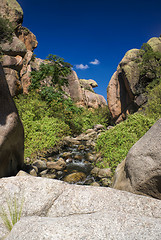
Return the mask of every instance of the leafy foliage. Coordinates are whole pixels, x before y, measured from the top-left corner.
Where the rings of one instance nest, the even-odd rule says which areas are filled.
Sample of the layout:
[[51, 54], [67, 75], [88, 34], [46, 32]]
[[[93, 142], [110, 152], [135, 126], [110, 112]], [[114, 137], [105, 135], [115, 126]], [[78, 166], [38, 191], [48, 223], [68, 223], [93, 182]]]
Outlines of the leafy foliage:
[[127, 120], [124, 121], [107, 131], [98, 138], [96, 148], [97, 151], [100, 151], [103, 156], [103, 162], [97, 163], [98, 167], [111, 167], [111, 168], [114, 174], [115, 169], [117, 166], [126, 156], [131, 147], [145, 134], [154, 123], [155, 121], [152, 119], [150, 119], [141, 114], [135, 113], [137, 114], [130, 115]]
[[52, 147], [62, 139], [62, 137], [70, 134], [70, 130], [68, 125], [64, 122], [59, 120], [58, 118], [53, 116], [45, 101], [42, 101], [40, 96], [37, 92], [32, 92], [27, 96], [21, 95], [17, 98], [15, 100], [18, 110], [24, 126], [25, 132], [25, 157], [30, 157], [33, 153], [34, 157], [38, 152], [42, 152], [47, 149]]
[[31, 74], [31, 82], [30, 89], [37, 89], [41, 90], [41, 88], [44, 88], [44, 92], [45, 90], [47, 93], [47, 88], [50, 87], [54, 87], [58, 92], [58, 90], [62, 91], [61, 87], [65, 85], [67, 85], [68, 81], [67, 80], [67, 76], [70, 74], [72, 65], [66, 62], [64, 62], [64, 59], [59, 57], [55, 55], [50, 54], [47, 58], [46, 62], [41, 64], [40, 67], [39, 71], [32, 71]]
[[161, 119], [161, 83], [158, 84], [152, 88], [148, 86], [147, 93], [148, 91], [148, 102], [146, 106], [145, 107], [144, 111], [145, 115], [149, 117], [150, 118], [154, 119], [155, 121], [159, 119], [160, 117]]
[[17, 107], [25, 129], [25, 157], [33, 157], [37, 154], [45, 151], [50, 148], [59, 143], [64, 136], [72, 134], [78, 134], [84, 131], [89, 128], [92, 128], [95, 124], [99, 123], [108, 126], [109, 122], [109, 112], [107, 108], [102, 109], [98, 109], [91, 111], [88, 109], [78, 107], [74, 104], [72, 100], [68, 98], [66, 99], [63, 98], [57, 93], [54, 98], [49, 101], [46, 98], [42, 99], [42, 97], [39, 93], [35, 91], [31, 91], [29, 95], [19, 95], [15, 100]]
[[144, 43], [141, 48], [139, 52], [137, 62], [139, 63], [140, 73], [140, 79], [139, 84], [143, 90], [144, 89], [145, 89], [148, 84], [149, 88], [152, 88], [157, 85], [160, 80], [161, 76], [161, 53], [157, 51], [154, 51], [148, 43]]

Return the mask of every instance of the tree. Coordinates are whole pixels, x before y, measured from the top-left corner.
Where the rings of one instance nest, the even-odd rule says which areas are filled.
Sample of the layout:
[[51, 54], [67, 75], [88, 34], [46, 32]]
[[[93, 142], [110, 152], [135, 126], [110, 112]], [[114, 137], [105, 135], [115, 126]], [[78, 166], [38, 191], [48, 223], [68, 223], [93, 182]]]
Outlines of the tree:
[[31, 74], [31, 81], [30, 90], [34, 89], [38, 89], [42, 99], [46, 100], [49, 104], [54, 98], [59, 99], [61, 99], [62, 95], [66, 93], [62, 90], [62, 86], [67, 85], [68, 81], [67, 77], [71, 72], [72, 65], [66, 62], [64, 62], [64, 59], [58, 56], [50, 54], [44, 62], [40, 66], [40, 67], [39, 71], [32, 71]]

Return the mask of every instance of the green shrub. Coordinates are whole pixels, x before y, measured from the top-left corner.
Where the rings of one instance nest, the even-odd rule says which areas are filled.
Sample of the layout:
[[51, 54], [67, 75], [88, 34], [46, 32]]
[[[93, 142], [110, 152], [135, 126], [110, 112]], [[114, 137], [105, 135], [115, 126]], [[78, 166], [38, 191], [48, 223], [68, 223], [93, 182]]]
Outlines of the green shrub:
[[70, 134], [70, 130], [68, 125], [56, 118], [50, 117], [45, 117], [40, 120], [37, 120], [30, 123], [32, 125], [28, 126], [29, 130], [26, 137], [25, 146], [25, 156], [33, 156], [34, 158], [35, 154], [37, 154], [45, 151], [48, 149], [52, 148], [57, 144], [58, 144], [61, 139], [65, 136]]
[[160, 117], [161, 119], [161, 83], [159, 83], [159, 84], [151, 89], [149, 87], [147, 90], [148, 92], [147, 96], [148, 94], [148, 102], [146, 106], [145, 107], [145, 111], [144, 111], [146, 116], [155, 120], [155, 121], [159, 119]]
[[155, 86], [160, 82], [161, 74], [161, 53], [158, 51], [153, 51], [152, 47], [147, 43], [144, 43], [139, 51], [138, 56], [139, 57], [135, 60], [138, 64], [140, 71], [140, 78], [138, 88], [138, 94], [141, 93], [145, 92], [147, 86], [152, 89]]
[[101, 152], [104, 161], [97, 163], [98, 167], [111, 167], [113, 174], [117, 166], [126, 156], [131, 147], [145, 134], [154, 123], [155, 121], [144, 116], [144, 115], [136, 113], [137, 114], [130, 115], [127, 120], [124, 121], [107, 131], [98, 138], [96, 146], [96, 150]]
[[34, 155], [37, 153], [52, 147], [56, 144], [65, 136], [70, 134], [70, 129], [68, 125], [63, 121], [58, 118], [53, 116], [51, 113], [50, 109], [45, 101], [42, 101], [42, 100], [39, 94], [35, 92], [31, 92], [28, 96], [20, 95], [16, 98], [15, 97], [15, 102], [19, 112], [20, 117], [22, 120], [24, 126], [25, 134], [25, 157], [31, 157], [29, 156]]
[[48, 101], [49, 98], [42, 98], [41, 94], [35, 91], [31, 91], [28, 95], [19, 95], [15, 100], [19, 113], [21, 119], [23, 123], [25, 132], [25, 157], [35, 156], [38, 152], [42, 152], [47, 149], [52, 147], [60, 142], [63, 137], [70, 134], [73, 135], [79, 134], [86, 130], [86, 129], [91, 128], [96, 124], [102, 124], [108, 127], [110, 117], [108, 108], [107, 107], [94, 110], [90, 110], [82, 107], [77, 107], [70, 98], [64, 99], [59, 92], [55, 94], [53, 100], [52, 98]]
[[[30, 89], [37, 89], [41, 90], [42, 87], [45, 87], [46, 92], [48, 87], [53, 87], [58, 91], [62, 91], [61, 87], [68, 84], [67, 77], [71, 72], [71, 69], [72, 65], [66, 62], [64, 62], [64, 59], [59, 57], [55, 55], [50, 54], [47, 58], [45, 63], [41, 63], [39, 71], [32, 71], [31, 74], [31, 82]], [[43, 80], [46, 79], [46, 80], [44, 83]]]
[[85, 108], [80, 117], [80, 121], [82, 121], [82, 126], [83, 130], [86, 130], [90, 128], [94, 128], [92, 127], [97, 124], [101, 124], [105, 126], [106, 127], [110, 125], [111, 123], [111, 116], [109, 110], [107, 106], [101, 108], [95, 109], [90, 110]]

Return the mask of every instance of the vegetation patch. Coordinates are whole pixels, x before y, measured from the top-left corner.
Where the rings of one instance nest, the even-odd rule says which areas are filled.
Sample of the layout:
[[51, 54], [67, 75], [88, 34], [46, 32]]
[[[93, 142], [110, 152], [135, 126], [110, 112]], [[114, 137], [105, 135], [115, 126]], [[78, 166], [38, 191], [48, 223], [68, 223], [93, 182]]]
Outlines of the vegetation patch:
[[138, 94], [142, 93], [146, 91], [146, 89], [147, 85], [149, 89], [151, 89], [156, 86], [157, 86], [160, 81], [161, 77], [161, 53], [157, 51], [153, 51], [152, 47], [147, 43], [144, 43], [139, 51], [137, 60], [136, 61], [140, 70], [140, 78], [138, 86]]
[[80, 108], [75, 105], [71, 99], [66, 99], [62, 98], [59, 94], [55, 95], [52, 100], [48, 101], [48, 99], [42, 99], [42, 96], [36, 91], [32, 91], [27, 95], [20, 95], [14, 99], [19, 112], [20, 117], [23, 123], [25, 132], [25, 157], [35, 157], [37, 153], [42, 153], [58, 144], [62, 139], [64, 137], [68, 135], [76, 135], [81, 133], [87, 129], [93, 127], [96, 123], [102, 124], [105, 126], [109, 126], [110, 116], [109, 111], [107, 107], [94, 110], [84, 109], [86, 108]]
[[11, 231], [14, 225], [20, 220], [22, 212], [24, 200], [19, 198], [14, 195], [14, 197], [6, 197], [7, 205], [7, 207], [6, 208], [2, 206], [0, 208], [0, 216], [6, 228], [10, 231]]
[[110, 167], [113, 173], [114, 173], [115, 170], [117, 166], [126, 156], [131, 147], [148, 131], [150, 127], [154, 124], [155, 120], [149, 118], [141, 114], [135, 113], [137, 114], [130, 115], [127, 120], [124, 121], [104, 133], [98, 138], [96, 146], [96, 150], [99, 152], [100, 151], [103, 157], [103, 161], [97, 163], [98, 168], [99, 167]]

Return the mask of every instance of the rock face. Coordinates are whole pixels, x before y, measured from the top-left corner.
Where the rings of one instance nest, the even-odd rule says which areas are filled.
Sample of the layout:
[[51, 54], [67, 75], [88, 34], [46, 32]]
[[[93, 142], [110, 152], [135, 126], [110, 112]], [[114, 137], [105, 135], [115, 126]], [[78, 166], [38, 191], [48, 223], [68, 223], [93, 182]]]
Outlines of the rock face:
[[64, 90], [71, 98], [77, 105], [82, 106], [86, 106], [90, 108], [97, 108], [102, 107], [107, 105], [107, 103], [105, 99], [102, 95], [96, 94], [93, 89], [93, 88], [98, 86], [96, 82], [95, 81], [91, 79], [87, 80], [83, 79], [79, 79], [75, 71], [71, 71], [73, 72], [68, 76], [68, 86], [64, 88]]
[[11, 22], [17, 25], [17, 24], [21, 24], [23, 20], [23, 11], [22, 9], [16, 0], [0, 0], [0, 10], [1, 16], [6, 18]]
[[117, 167], [115, 177], [114, 185], [113, 187], [117, 189], [128, 191], [135, 193], [143, 194], [151, 196], [156, 198], [161, 199], [161, 150], [160, 146], [161, 138], [161, 118], [153, 126], [130, 150], [125, 160]]
[[7, 193], [11, 198], [18, 197], [20, 204], [22, 200], [24, 200], [21, 220], [15, 225], [10, 233], [7, 231], [0, 218], [0, 237], [4, 237], [6, 234], [6, 240], [10, 240], [49, 239], [65, 240], [74, 239], [87, 239], [101, 240], [112, 239], [127, 239], [137, 240], [135, 239], [157, 240], [161, 238], [161, 221], [160, 217], [161, 213], [161, 205], [159, 200], [137, 195], [108, 188], [103, 188], [84, 186], [72, 185], [56, 180], [23, 176], [25, 177], [13, 177], [6, 179], [1, 179], [0, 186], [0, 206], [7, 207], [6, 200]]
[[[141, 94], [139, 90], [140, 76], [140, 70], [137, 62], [139, 49], [132, 49], [127, 52], [124, 57], [119, 64], [117, 70], [113, 75], [109, 83], [107, 90], [107, 100], [110, 112], [111, 112], [113, 118], [116, 122], [120, 122], [121, 120], [125, 119], [127, 114], [134, 112], [147, 101], [143, 94]], [[161, 38], [151, 38], [148, 42], [148, 44], [152, 47], [153, 51], [160, 51], [161, 53]], [[149, 77], [148, 81], [152, 80]]]
[[9, 176], [16, 174], [22, 166], [23, 165], [24, 157], [23, 159], [24, 153], [24, 136], [23, 127], [21, 122], [15, 105], [10, 94], [8, 87], [3, 70], [1, 64], [0, 66], [0, 86], [1, 84], [0, 91], [0, 177]]
[[26, 28], [21, 26], [23, 19], [23, 11], [19, 4], [18, 4], [16, 0], [0, 0], [0, 13], [3, 18], [8, 19], [12, 23], [14, 27], [11, 41], [7, 40], [0, 42], [0, 47], [3, 54], [2, 61], [2, 65], [4, 69], [6, 77], [9, 87], [11, 95], [14, 96], [21, 92], [28, 93], [28, 87], [30, 84], [30, 77], [31, 67], [30, 65], [33, 53], [33, 51], [37, 46], [37, 41], [35, 35]]

